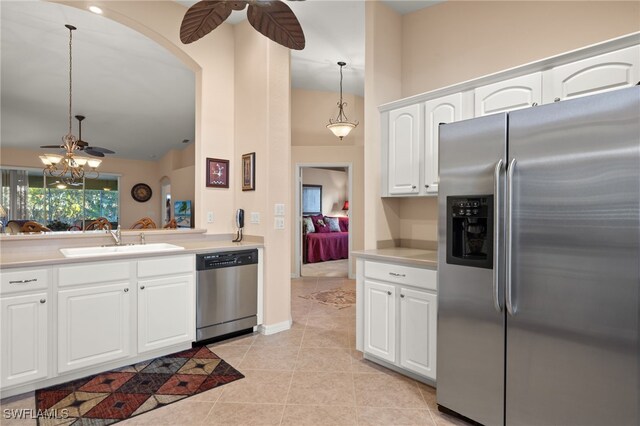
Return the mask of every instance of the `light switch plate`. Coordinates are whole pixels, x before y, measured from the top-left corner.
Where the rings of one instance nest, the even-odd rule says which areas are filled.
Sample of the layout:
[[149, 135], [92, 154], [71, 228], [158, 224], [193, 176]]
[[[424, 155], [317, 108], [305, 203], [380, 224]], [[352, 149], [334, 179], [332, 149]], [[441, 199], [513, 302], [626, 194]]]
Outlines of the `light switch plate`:
[[285, 214], [285, 205], [280, 203], [278, 203], [274, 205], [274, 215], [277, 216], [284, 216]]
[[214, 213], [212, 211], [208, 211], [207, 214], [207, 223], [213, 223], [214, 221]]
[[274, 220], [274, 226], [276, 230], [284, 230], [285, 228], [285, 222], [283, 217], [275, 217]]
[[250, 219], [250, 223], [255, 224], [259, 224], [260, 222], [260, 213], [258, 212], [251, 212]]

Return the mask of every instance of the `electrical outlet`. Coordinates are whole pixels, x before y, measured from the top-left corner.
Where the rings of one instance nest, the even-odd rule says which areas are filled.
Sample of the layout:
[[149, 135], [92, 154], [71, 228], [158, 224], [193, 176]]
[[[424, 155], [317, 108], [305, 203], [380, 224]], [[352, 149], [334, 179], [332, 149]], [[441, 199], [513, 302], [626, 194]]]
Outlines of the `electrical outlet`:
[[258, 212], [251, 212], [250, 219], [250, 223], [255, 224], [259, 224], [260, 222], [260, 213]]
[[212, 211], [208, 211], [207, 214], [207, 223], [213, 223], [214, 221], [214, 213]]
[[276, 230], [284, 230], [285, 228], [285, 222], [283, 217], [275, 217], [274, 220], [274, 226]]
[[285, 205], [280, 203], [276, 203], [274, 207], [274, 215], [277, 216], [284, 216], [285, 214]]

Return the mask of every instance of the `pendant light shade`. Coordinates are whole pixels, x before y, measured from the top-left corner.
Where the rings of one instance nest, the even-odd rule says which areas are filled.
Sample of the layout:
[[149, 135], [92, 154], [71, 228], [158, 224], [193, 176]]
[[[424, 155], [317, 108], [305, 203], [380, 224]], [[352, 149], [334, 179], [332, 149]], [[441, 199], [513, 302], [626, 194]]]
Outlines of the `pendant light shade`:
[[350, 122], [344, 112], [344, 108], [347, 104], [343, 100], [343, 90], [342, 92], [343, 75], [342, 68], [347, 64], [341, 61], [337, 63], [340, 67], [340, 99], [338, 103], [338, 114], [335, 120], [329, 118], [329, 123], [326, 127], [337, 137], [341, 140], [349, 134], [359, 123], [357, 122]]

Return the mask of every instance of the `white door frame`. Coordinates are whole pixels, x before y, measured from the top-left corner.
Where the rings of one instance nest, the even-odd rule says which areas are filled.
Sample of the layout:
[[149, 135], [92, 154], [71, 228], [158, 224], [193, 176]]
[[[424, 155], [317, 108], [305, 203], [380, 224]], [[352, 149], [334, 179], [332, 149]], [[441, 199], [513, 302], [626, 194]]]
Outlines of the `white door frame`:
[[[294, 181], [297, 185], [294, 192], [295, 200], [295, 220], [293, 222], [295, 228], [294, 233], [295, 236], [294, 245], [295, 269], [292, 278], [297, 278], [301, 277], [302, 254], [302, 247], [301, 243], [302, 235], [301, 231], [302, 223], [302, 207], [301, 203], [302, 181], [302, 169], [307, 168], [338, 167], [343, 167], [347, 170], [348, 182], [348, 198], [350, 205], [350, 212], [352, 209], [352, 176], [353, 164], [349, 162], [329, 162], [325, 163], [296, 163]], [[351, 255], [352, 249], [352, 226], [350, 222], [349, 228], [348, 245], [349, 256], [348, 263], [348, 277], [354, 279], [355, 275], [352, 269]]]

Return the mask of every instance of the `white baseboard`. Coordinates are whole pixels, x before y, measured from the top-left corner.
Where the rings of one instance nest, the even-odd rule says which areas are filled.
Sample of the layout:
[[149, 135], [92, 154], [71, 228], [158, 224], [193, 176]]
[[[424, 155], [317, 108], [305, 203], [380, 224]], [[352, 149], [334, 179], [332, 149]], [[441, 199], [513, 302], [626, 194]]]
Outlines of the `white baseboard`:
[[290, 329], [292, 325], [292, 321], [290, 318], [289, 320], [274, 324], [268, 325], [261, 324], [258, 328], [259, 332], [264, 335], [269, 335], [284, 331]]

